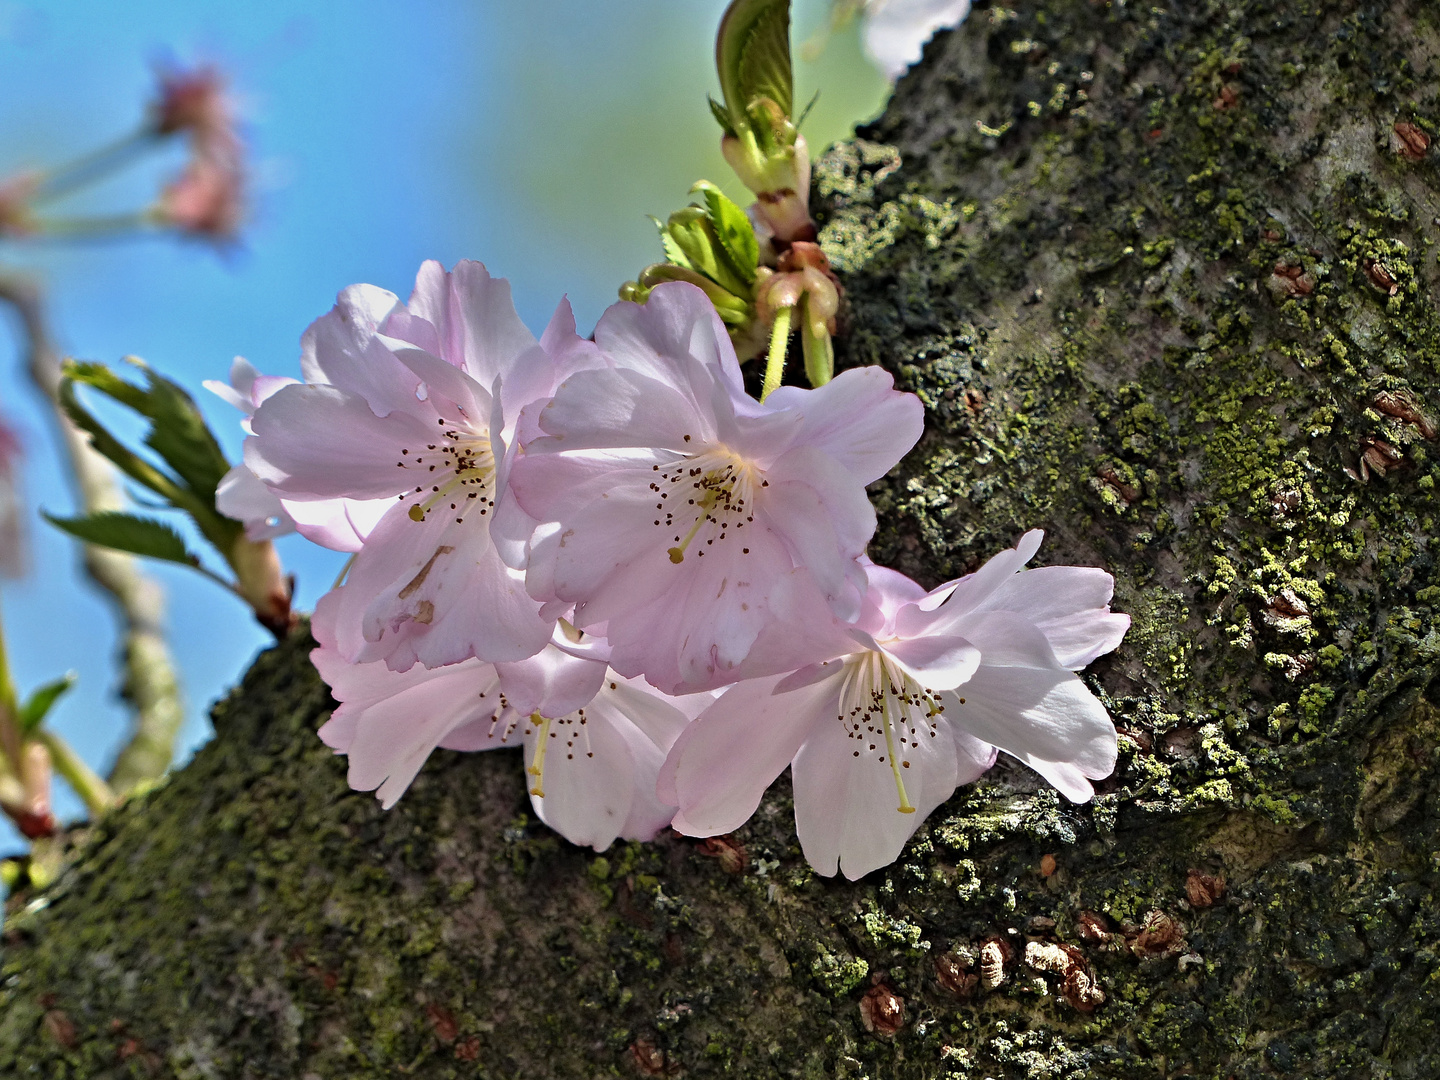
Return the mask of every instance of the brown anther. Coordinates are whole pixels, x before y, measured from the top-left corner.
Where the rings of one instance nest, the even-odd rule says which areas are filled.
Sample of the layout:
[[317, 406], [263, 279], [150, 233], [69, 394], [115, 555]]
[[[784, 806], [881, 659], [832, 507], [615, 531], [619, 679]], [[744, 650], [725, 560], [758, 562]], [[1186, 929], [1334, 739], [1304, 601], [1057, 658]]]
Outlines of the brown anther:
[[979, 985], [979, 976], [970, 970], [970, 961], [965, 957], [953, 952], [947, 952], [936, 957], [935, 966], [937, 980], [943, 988], [963, 1000], [973, 997]]
[[697, 852], [703, 856], [716, 858], [723, 872], [731, 874], [742, 874], [748, 865], [748, 855], [744, 846], [734, 839], [732, 833], [719, 836], [705, 837], [697, 847]]
[[1235, 76], [1243, 69], [1243, 64], [1240, 60], [1235, 60], [1226, 65], [1223, 71], [1226, 75]]
[[1082, 910], [1077, 919], [1077, 933], [1083, 941], [1098, 944], [1102, 944], [1109, 941], [1112, 936], [1109, 921], [1103, 914], [1090, 910]]
[[117, 1056], [123, 1061], [127, 1060], [140, 1052], [141, 1046], [137, 1039], [131, 1038], [126, 1038], [117, 1047]]
[[1272, 277], [1269, 284], [1272, 291], [1291, 297], [1303, 297], [1311, 295], [1314, 291], [1316, 282], [1312, 274], [1308, 273], [1299, 265], [1282, 262], [1277, 262], [1272, 269]]
[[1047, 879], [1057, 871], [1057, 863], [1053, 854], [1045, 853], [1041, 858], [1039, 866], [1040, 874]]
[[1430, 136], [1415, 124], [1407, 121], [1397, 121], [1392, 128], [1398, 140], [1398, 151], [1405, 158], [1412, 161], [1418, 161], [1426, 157], [1431, 141]]
[[1173, 917], [1159, 909], [1148, 912], [1143, 926], [1127, 929], [1126, 936], [1132, 952], [1140, 958], [1162, 958], [1178, 954], [1184, 947], [1185, 926]]
[[458, 1025], [452, 1013], [441, 1006], [431, 1003], [426, 1006], [426, 1013], [439, 1041], [447, 1045], [454, 1042], [458, 1035]]
[[679, 1064], [671, 1061], [667, 1052], [657, 1047], [649, 1037], [641, 1036], [630, 1045], [628, 1052], [629, 1057], [641, 1075], [647, 1077], [666, 1077], [678, 1075], [681, 1070]]
[[892, 1038], [904, 1025], [904, 1001], [889, 985], [879, 981], [862, 998], [859, 1005], [862, 1024], [868, 1032], [883, 1038]]
[[1410, 393], [1402, 391], [1380, 391], [1374, 397], [1373, 404], [1377, 411], [1415, 426], [1423, 438], [1431, 441], [1436, 435], [1436, 429], [1423, 413]]
[[472, 1062], [478, 1059], [480, 1051], [480, 1040], [475, 1036], [470, 1036], [457, 1043], [454, 1052], [455, 1059], [465, 1062]]
[[1026, 933], [1033, 935], [1048, 935], [1056, 929], [1056, 920], [1048, 916], [1036, 915], [1028, 919], [1026, 925]]
[[1216, 110], [1226, 110], [1234, 107], [1239, 101], [1239, 91], [1233, 84], [1227, 83], [1222, 85], [1219, 94], [1212, 104]]
[[57, 1044], [66, 1049], [72, 1049], [77, 1045], [78, 1041], [75, 1025], [63, 1011], [56, 1009], [51, 1009], [42, 1016], [42, 1023], [46, 1032]]
[[1367, 276], [1372, 283], [1392, 297], [1398, 294], [1399, 290], [1398, 282], [1389, 269], [1382, 263], [1375, 260], [1365, 259], [1362, 265]]
[[976, 388], [967, 388], [964, 392], [964, 398], [966, 409], [975, 415], [979, 415], [986, 403], [986, 398], [982, 391]]
[[1265, 229], [1262, 235], [1264, 240], [1271, 242], [1277, 242], [1283, 239], [1283, 234], [1273, 229]]
[[1211, 907], [1225, 895], [1226, 885], [1224, 878], [1204, 873], [1196, 869], [1191, 869], [1188, 873], [1185, 887], [1187, 899], [1193, 908], [1199, 909]]

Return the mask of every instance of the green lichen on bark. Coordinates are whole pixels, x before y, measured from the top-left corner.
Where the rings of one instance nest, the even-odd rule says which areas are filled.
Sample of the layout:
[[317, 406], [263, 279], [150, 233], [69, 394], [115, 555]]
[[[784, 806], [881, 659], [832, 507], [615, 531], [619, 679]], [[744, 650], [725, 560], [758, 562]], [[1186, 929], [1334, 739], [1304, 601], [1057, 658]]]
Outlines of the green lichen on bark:
[[439, 754], [393, 812], [345, 789], [342, 766], [312, 736], [329, 703], [296, 640], [264, 656], [216, 715], [217, 739], [167, 784], [95, 825], [50, 891], [11, 898], [0, 997], [0, 1074], [21, 1076], [940, 1077], [1425, 1077], [1439, 1074], [1440, 713], [1433, 706], [1440, 577], [1432, 552], [1440, 394], [1438, 152], [1414, 152], [1440, 131], [1440, 28], [1433, 5], [1351, 2], [1134, 4], [1039, 0], [981, 11], [931, 47], [882, 120], [816, 168], [823, 243], [844, 274], [850, 306], [841, 364], [883, 363], [926, 402], [929, 431], [918, 450], [872, 492], [881, 516], [874, 556], [931, 583], [967, 570], [1035, 524], [1049, 530], [1042, 560], [1108, 566], [1135, 627], [1120, 650], [1086, 673], [1122, 728], [1120, 767], [1091, 807], [1071, 807], [1018, 766], [1003, 765], [936, 811], [895, 865], [856, 884], [818, 879], [800, 858], [783, 781], [728, 850], [671, 837], [596, 854], [574, 850], [531, 820], [513, 756]]

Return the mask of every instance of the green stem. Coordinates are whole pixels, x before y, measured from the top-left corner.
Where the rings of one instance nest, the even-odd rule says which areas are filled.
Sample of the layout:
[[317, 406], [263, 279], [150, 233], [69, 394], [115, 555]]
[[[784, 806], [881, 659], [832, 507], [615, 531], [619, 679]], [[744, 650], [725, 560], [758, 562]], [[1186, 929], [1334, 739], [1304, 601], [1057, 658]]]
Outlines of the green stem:
[[82, 760], [63, 738], [49, 729], [42, 728], [32, 736], [48, 749], [54, 768], [81, 798], [94, 819], [116, 804], [116, 795], [110, 786]]
[[793, 309], [789, 307], [782, 307], [777, 311], [772, 331], [761, 396], [762, 402], [782, 383]]
[[33, 221], [37, 237], [57, 239], [84, 239], [113, 236], [148, 230], [156, 226], [156, 219], [149, 210], [140, 212], [68, 218], [38, 218]]
[[33, 196], [33, 202], [39, 203], [59, 198], [103, 178], [127, 165], [136, 154], [154, 145], [157, 137], [153, 127], [147, 125], [124, 137], [52, 170], [42, 179]]

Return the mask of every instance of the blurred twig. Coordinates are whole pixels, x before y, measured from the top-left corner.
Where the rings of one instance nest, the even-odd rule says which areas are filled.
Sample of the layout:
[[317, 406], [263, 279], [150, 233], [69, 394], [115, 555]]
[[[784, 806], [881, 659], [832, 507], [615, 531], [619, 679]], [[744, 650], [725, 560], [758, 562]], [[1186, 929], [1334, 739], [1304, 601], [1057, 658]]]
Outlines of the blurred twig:
[[[121, 692], [134, 710], [134, 730], [111, 770], [109, 783], [121, 796], [143, 782], [161, 777], [170, 764], [183, 715], [178, 681], [163, 631], [164, 595], [159, 585], [142, 572], [133, 556], [84, 544], [84, 566], [90, 578], [110, 597], [118, 617], [123, 638], [124, 679]], [[0, 273], [0, 298], [14, 309], [20, 320], [29, 377], [51, 406], [52, 417], [66, 450], [77, 495], [86, 513], [123, 509], [126, 504], [112, 467], [88, 445], [87, 440], [58, 406], [57, 394], [61, 378], [61, 362], [48, 331], [40, 288], [28, 278]]]

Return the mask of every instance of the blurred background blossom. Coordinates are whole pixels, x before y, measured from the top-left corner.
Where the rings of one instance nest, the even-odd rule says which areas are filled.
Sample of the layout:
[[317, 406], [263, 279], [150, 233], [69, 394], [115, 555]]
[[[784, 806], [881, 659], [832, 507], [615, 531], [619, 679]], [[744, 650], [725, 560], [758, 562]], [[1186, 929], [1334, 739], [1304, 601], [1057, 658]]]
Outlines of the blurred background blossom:
[[[638, 0], [604, 5], [585, 0], [468, 0], [404, 6], [370, 0], [255, 6], [184, 0], [0, 2], [0, 267], [32, 274], [43, 286], [61, 352], [113, 364], [131, 352], [192, 390], [233, 460], [243, 439], [238, 413], [199, 388], [203, 379], [223, 379], [237, 353], [268, 374], [298, 375], [298, 336], [346, 284], [368, 281], [405, 294], [422, 259], [478, 258], [512, 282], [520, 314], [538, 331], [562, 294], [569, 294], [584, 332], [614, 298], [618, 286], [661, 254], [649, 213], [661, 218], [686, 203], [692, 182], [707, 177], [744, 202], [746, 194], [724, 165], [704, 97], [717, 89], [710, 50], [724, 0]], [[36, 517], [75, 509], [41, 401], [23, 376], [17, 336], [9, 325], [0, 340], [0, 407], [5, 498], [18, 485], [26, 499], [0, 527], [29, 533], [28, 575], [5, 585], [3, 603], [16, 683], [31, 686], [73, 667], [81, 680], [51, 723], [97, 769], [109, 763], [128, 728], [128, 712], [116, 701], [115, 626], [103, 600], [77, 573], [78, 546]], [[160, 202], [156, 215], [212, 243], [176, 244], [173, 236], [120, 234], [104, 243], [24, 238], [14, 200], [27, 192], [28, 171], [65, 161], [135, 130], [167, 76], [164, 123], [189, 125], [189, 137], [83, 196], [89, 214]], [[269, 639], [240, 604], [197, 576], [151, 563], [170, 596], [169, 625], [187, 701], [181, 760], [210, 737], [207, 711]], [[834, 20], [830, 0], [796, 0], [795, 40], [824, 40], [797, 62], [797, 103], [821, 92], [802, 129], [816, 153], [882, 108], [890, 84], [860, 51], [860, 22]], [[307, 610], [336, 577], [342, 557], [290, 536], [279, 545], [287, 568], [298, 576], [297, 604]], [[242, 163], [205, 85], [176, 85], [176, 74], [209, 65], [228, 87], [246, 156]], [[62, 820], [82, 808], [62, 785], [55, 806]], [[7, 822], [0, 826], [0, 853], [24, 847]]]

